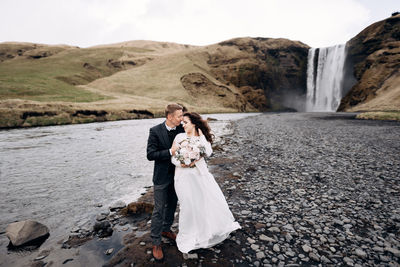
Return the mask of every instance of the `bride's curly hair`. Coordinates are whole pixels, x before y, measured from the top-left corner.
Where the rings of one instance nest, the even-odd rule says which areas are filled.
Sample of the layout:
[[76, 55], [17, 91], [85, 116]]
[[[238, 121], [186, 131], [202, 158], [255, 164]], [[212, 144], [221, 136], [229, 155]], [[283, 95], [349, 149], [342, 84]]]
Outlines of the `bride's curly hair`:
[[202, 119], [202, 118], [198, 113], [192, 112], [187, 112], [183, 114], [184, 117], [188, 117], [190, 119], [191, 123], [195, 125], [196, 132], [200, 128], [205, 137], [207, 141], [211, 143], [212, 144], [214, 136], [210, 131], [211, 131], [207, 121]]

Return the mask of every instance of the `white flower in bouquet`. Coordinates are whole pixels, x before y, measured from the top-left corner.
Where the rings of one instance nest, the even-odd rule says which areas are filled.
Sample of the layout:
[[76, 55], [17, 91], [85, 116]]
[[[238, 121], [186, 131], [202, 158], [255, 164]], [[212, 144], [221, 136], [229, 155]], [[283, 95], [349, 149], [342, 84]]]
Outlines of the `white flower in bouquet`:
[[200, 159], [200, 158], [205, 156], [205, 147], [198, 141], [200, 140], [195, 140], [188, 138], [187, 138], [178, 143], [178, 147], [174, 157], [182, 164], [187, 165], [187, 166], [191, 164], [193, 162]]

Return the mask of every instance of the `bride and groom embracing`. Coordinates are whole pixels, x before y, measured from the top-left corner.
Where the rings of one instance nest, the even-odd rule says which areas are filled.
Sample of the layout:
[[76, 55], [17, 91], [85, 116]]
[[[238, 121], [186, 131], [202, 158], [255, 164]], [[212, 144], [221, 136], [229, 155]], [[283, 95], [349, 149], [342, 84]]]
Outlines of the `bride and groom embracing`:
[[[154, 188], [154, 207], [151, 222], [151, 236], [153, 244], [153, 255], [156, 260], [162, 260], [164, 256], [161, 246], [161, 236], [165, 237], [175, 241], [179, 250], [183, 253], [187, 253], [192, 250], [211, 247], [225, 240], [232, 231], [240, 228], [239, 224], [235, 221], [222, 192], [209, 170], [203, 156], [210, 156], [212, 152], [211, 144], [212, 138], [208, 124], [201, 116], [193, 112], [183, 113], [183, 107], [177, 104], [169, 104], [165, 110], [166, 120], [162, 123], [151, 128], [147, 146], [147, 160], [155, 161], [153, 178]], [[174, 220], [174, 216], [178, 199], [180, 204], [179, 224], [179, 231], [177, 235], [170, 230]]]

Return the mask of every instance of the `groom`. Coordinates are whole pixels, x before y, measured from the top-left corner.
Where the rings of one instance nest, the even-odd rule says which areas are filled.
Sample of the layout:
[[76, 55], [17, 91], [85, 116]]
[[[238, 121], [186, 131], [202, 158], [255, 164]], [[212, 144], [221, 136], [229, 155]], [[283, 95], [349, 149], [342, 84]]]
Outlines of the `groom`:
[[177, 104], [168, 104], [165, 110], [166, 120], [160, 124], [153, 127], [150, 130], [147, 147], [147, 159], [151, 161], [155, 160], [153, 177], [154, 191], [154, 207], [151, 222], [151, 236], [153, 244], [153, 255], [156, 260], [163, 260], [163, 254], [161, 244], [161, 236], [174, 240], [176, 239], [176, 234], [172, 232], [170, 228], [174, 220], [174, 215], [177, 204], [177, 198], [174, 187], [174, 179], [175, 167], [171, 162], [171, 156], [175, 154], [176, 148], [172, 146], [173, 140], [177, 134], [184, 132], [181, 122], [183, 118], [183, 107]]

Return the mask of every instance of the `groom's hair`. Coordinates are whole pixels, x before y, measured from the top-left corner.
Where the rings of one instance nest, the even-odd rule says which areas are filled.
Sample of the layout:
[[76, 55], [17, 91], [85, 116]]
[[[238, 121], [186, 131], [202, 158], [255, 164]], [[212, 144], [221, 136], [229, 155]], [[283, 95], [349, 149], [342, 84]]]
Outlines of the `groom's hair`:
[[183, 107], [181, 105], [174, 103], [170, 103], [172, 104], [168, 104], [165, 109], [165, 115], [167, 118], [168, 114], [172, 114], [177, 110], [183, 110]]

